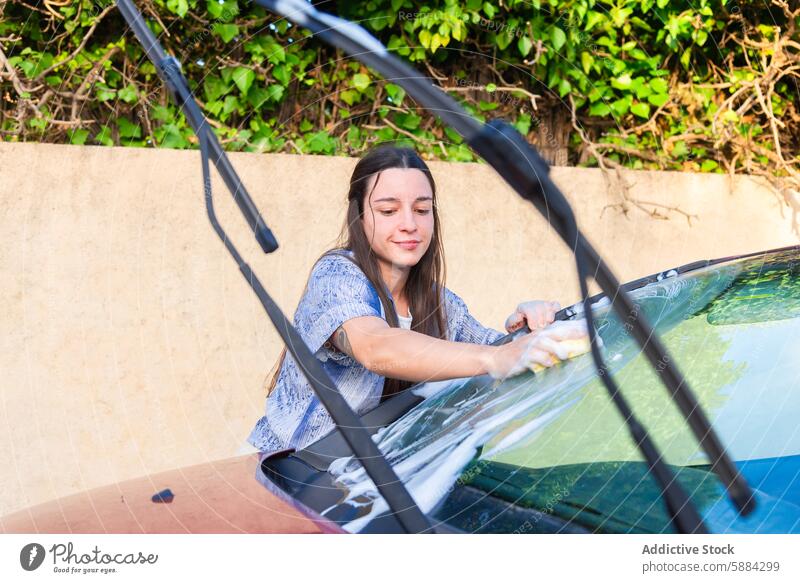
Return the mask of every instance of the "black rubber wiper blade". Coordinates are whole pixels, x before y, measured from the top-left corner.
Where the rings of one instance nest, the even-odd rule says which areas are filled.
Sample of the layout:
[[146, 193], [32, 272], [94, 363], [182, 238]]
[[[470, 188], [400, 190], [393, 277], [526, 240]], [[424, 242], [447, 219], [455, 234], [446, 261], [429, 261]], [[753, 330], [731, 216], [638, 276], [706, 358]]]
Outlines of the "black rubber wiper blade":
[[118, 7], [186, 117], [200, 141], [205, 201], [209, 218], [213, 228], [235, 260], [242, 274], [257, 296], [291, 355], [341, 432], [350, 449], [358, 459], [393, 513], [406, 532], [415, 533], [435, 532], [432, 527], [361, 422], [296, 330], [264, 288], [250, 267], [239, 254], [217, 220], [212, 203], [209, 159], [212, 155], [216, 166], [256, 235], [265, 252], [277, 250], [277, 243], [240, 181], [194, 98], [177, 60], [167, 55], [131, 0], [117, 0]]
[[[625, 321], [632, 314], [638, 314], [632, 321], [634, 335], [695, 435], [731, 499], [741, 514], [747, 514], [755, 508], [753, 493], [730, 459], [691, 390], [652, 328], [637, 309], [607, 265], [578, 229], [570, 205], [549, 177], [549, 166], [536, 151], [512, 126], [500, 120], [482, 124], [471, 116], [452, 98], [417, 71], [390, 53], [386, 47], [360, 26], [341, 18], [320, 11], [304, 0], [254, 0], [260, 5], [311, 31], [325, 41], [343, 50], [403, 88], [419, 104], [429, 110], [464, 137], [472, 149], [484, 158], [512, 187], [521, 196], [533, 204], [555, 229], [575, 254], [577, 263], [585, 268], [579, 279], [591, 275], [611, 300], [613, 307]], [[651, 460], [652, 454], [640, 448], [655, 470], [652, 474], [659, 480], [668, 507], [677, 511], [676, 523], [681, 522], [680, 515], [693, 514], [686, 524], [698, 523], [697, 532], [705, 528], [689, 498], [685, 503], [667, 498], [679, 487], [659, 455]], [[596, 365], [601, 356], [593, 350]], [[598, 364], [598, 374], [603, 375], [604, 369]]]

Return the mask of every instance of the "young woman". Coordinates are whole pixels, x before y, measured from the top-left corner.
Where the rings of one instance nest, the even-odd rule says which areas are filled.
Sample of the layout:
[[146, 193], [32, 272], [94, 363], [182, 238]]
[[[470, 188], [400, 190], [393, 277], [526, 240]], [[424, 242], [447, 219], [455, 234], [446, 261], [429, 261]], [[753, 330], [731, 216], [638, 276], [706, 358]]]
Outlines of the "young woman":
[[[294, 326], [357, 414], [364, 414], [386, 398], [415, 383], [488, 374], [497, 379], [517, 374], [533, 363], [551, 366], [558, 351], [554, 341], [582, 336], [573, 329], [536, 332], [551, 323], [559, 306], [557, 302], [533, 301], [521, 303], [504, 324], [509, 333], [527, 324], [533, 332], [502, 346], [488, 346], [505, 334], [483, 326], [470, 314], [463, 300], [444, 286], [445, 267], [434, 180], [425, 162], [411, 149], [381, 145], [359, 160], [351, 177], [346, 220], [338, 246], [325, 253], [314, 265], [294, 317]], [[304, 447], [333, 429], [333, 421], [285, 348], [269, 386], [265, 413], [248, 436], [248, 442], [261, 451]]]

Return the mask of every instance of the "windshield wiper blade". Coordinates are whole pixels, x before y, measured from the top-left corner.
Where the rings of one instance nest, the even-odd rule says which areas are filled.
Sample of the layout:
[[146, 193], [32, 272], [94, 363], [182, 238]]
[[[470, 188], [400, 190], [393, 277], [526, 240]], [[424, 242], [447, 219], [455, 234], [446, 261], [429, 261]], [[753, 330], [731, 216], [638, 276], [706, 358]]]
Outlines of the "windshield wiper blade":
[[[710, 461], [712, 470], [716, 473], [740, 514], [746, 515], [756, 507], [752, 491], [729, 457], [683, 376], [653, 330], [600, 256], [578, 229], [571, 207], [549, 176], [549, 166], [529, 143], [508, 123], [498, 120], [483, 124], [471, 116], [452, 98], [413, 68], [391, 54], [385, 46], [363, 28], [337, 16], [321, 12], [304, 0], [254, 0], [260, 5], [311, 31], [325, 41], [343, 50], [403, 88], [418, 103], [433, 113], [463, 136], [473, 150], [483, 157], [518, 193], [538, 209], [575, 253], [582, 287], [586, 276], [591, 275], [611, 301], [614, 310], [626, 321], [631, 321], [634, 335], [684, 417]], [[648, 440], [639, 439], [637, 443], [654, 469], [653, 475], [659, 480], [668, 507], [676, 512], [675, 523], [698, 524], [696, 531], [704, 528], [692, 503], [685, 495], [673, 498], [679, 487], [652, 443], [652, 452], [646, 444]], [[605, 371], [599, 351], [592, 351], [601, 378]], [[619, 390], [604, 382], [618, 405]], [[684, 521], [681, 516], [694, 515]], [[586, 322], [592, 324], [590, 313]], [[590, 336], [595, 333], [590, 324]], [[632, 417], [623, 415], [628, 422]]]
[[167, 55], [131, 0], [117, 0], [118, 7], [191, 125], [200, 142], [204, 192], [208, 216], [213, 228], [235, 260], [242, 274], [257, 296], [291, 355], [340, 430], [348, 445], [360, 462], [404, 530], [411, 533], [430, 533], [434, 530], [363, 425], [323, 368], [319, 360], [313, 356], [302, 338], [264, 288], [250, 267], [239, 254], [217, 220], [212, 203], [209, 163], [211, 157], [250, 225], [265, 252], [275, 251], [278, 245], [240, 181], [194, 98], [177, 60]]

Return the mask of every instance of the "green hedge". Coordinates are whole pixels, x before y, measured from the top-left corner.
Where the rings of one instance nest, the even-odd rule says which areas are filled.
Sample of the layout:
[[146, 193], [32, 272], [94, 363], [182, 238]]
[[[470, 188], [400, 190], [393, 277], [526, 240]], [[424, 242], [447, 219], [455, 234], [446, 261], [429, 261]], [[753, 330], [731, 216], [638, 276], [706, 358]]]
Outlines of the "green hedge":
[[[797, 189], [799, 123], [798, 70], [800, 66], [800, 11], [779, 0], [658, 0], [444, 1], [374, 0], [367, 2], [319, 3], [320, 8], [360, 22], [397, 53], [451, 92], [479, 119], [503, 116], [544, 149], [561, 152], [568, 164], [761, 173]], [[178, 56], [197, 96], [227, 150], [355, 155], [377, 140], [407, 140], [429, 158], [468, 161], [475, 158], [459, 137], [416, 106], [401, 88], [250, 2], [239, 0], [153, 0], [137, 2], [167, 50]], [[179, 110], [170, 102], [152, 67], [110, 0], [52, 0], [48, 2], [1, 2], [0, 35], [2, 42], [2, 134], [4, 140], [180, 148], [196, 147], [196, 141]]]

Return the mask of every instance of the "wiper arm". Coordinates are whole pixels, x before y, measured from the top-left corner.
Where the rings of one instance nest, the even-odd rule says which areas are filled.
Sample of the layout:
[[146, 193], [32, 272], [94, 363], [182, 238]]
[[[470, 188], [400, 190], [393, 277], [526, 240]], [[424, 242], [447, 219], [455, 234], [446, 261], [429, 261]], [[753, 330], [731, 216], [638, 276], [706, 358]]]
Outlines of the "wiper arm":
[[[591, 275], [610, 299], [614, 309], [624, 321], [632, 321], [634, 335], [695, 435], [734, 504], [743, 516], [753, 510], [755, 503], [751, 489], [733, 464], [684, 378], [649, 324], [620, 285], [613, 273], [578, 229], [573, 212], [563, 195], [549, 177], [549, 166], [529, 143], [508, 123], [496, 119], [484, 125], [472, 117], [452, 98], [413, 68], [394, 56], [379, 41], [360, 26], [330, 14], [323, 13], [304, 0], [254, 0], [259, 4], [310, 30], [325, 41], [343, 50], [403, 88], [418, 103], [431, 111], [465, 138], [471, 148], [484, 158], [521, 196], [533, 204], [552, 225], [575, 254], [590, 336], [593, 341], [595, 334], [585, 278]], [[676, 527], [683, 532], [703, 532], [705, 528], [696, 510], [671, 473], [643, 427], [638, 423], [610, 377], [595, 342], [592, 342], [592, 354], [600, 376], [627, 423], [634, 438], [659, 483]]]
[[194, 98], [177, 60], [167, 55], [131, 0], [117, 0], [118, 7], [185, 115], [199, 139], [200, 144], [205, 202], [209, 218], [213, 228], [235, 260], [243, 276], [254, 291], [278, 332], [291, 355], [340, 430], [347, 443], [387, 503], [397, 520], [406, 531], [413, 533], [434, 532], [432, 527], [363, 425], [316, 358], [311, 353], [302, 338], [264, 288], [250, 267], [239, 254], [217, 220], [213, 206], [209, 165], [210, 155], [250, 225], [265, 252], [272, 252], [279, 246], [240, 181]]
[[[187, 119], [198, 137], [201, 131], [206, 131], [207, 122], [189, 89], [188, 84], [180, 72], [180, 63], [173, 57], [169, 57], [144, 21], [140, 13], [131, 0], [117, 0], [117, 6], [133, 31], [162, 80], [168, 87], [175, 101], [182, 109]], [[256, 239], [266, 254], [278, 249], [278, 243], [262, 217], [212, 131], [208, 130], [209, 138], [208, 143], [215, 165], [223, 180], [255, 235]]]

